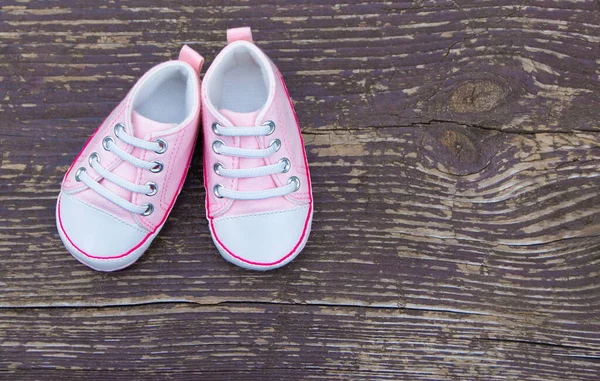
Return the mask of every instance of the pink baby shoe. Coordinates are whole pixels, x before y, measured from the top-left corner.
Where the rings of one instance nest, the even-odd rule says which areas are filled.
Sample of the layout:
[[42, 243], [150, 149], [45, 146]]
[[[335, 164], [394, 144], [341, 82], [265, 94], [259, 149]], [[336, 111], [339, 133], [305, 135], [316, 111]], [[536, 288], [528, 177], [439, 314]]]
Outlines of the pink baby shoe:
[[204, 176], [207, 216], [212, 237], [219, 251], [225, 259], [241, 267], [257, 270], [269, 270], [285, 265], [295, 258], [304, 247], [310, 232], [313, 210], [310, 176], [303, 141], [293, 106], [281, 75], [273, 63], [253, 42], [250, 27], [227, 30], [228, 44], [215, 59], [205, 76], [202, 87], [204, 138]]
[[56, 217], [58, 232], [66, 248], [76, 259], [94, 269], [102, 271], [115, 271], [131, 265], [144, 253], [161, 229], [183, 185], [196, 141], [199, 127], [200, 99], [200, 87], [199, 72], [204, 61], [202, 57], [189, 47], [183, 46], [179, 59], [159, 64], [144, 75], [88, 141], [65, 175], [57, 202]]

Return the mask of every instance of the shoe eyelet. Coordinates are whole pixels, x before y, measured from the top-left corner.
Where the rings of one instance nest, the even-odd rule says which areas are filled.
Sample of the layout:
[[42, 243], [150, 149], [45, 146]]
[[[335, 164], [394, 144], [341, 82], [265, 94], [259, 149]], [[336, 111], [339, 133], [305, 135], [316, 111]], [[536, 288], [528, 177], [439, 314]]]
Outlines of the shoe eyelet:
[[219, 190], [223, 188], [223, 185], [219, 184], [216, 184], [213, 188], [213, 192], [216, 197], [218, 198], [222, 198], [225, 197], [221, 195], [219, 191]]
[[280, 139], [276, 138], [278, 139], [273, 140], [269, 145], [269, 147], [276, 146], [275, 152], [279, 151], [279, 150], [281, 147], [281, 143]]
[[108, 145], [111, 141], [114, 145], [114, 139], [112, 137], [108, 136], [107, 136], [103, 138], [102, 145], [104, 149], [104, 150], [109, 151], [109, 147]]
[[158, 173], [162, 171], [164, 167], [163, 163], [155, 160], [151, 162], [154, 166], [150, 168], [150, 171], [153, 173]]
[[212, 130], [214, 134], [219, 136], [221, 135], [218, 131], [218, 127], [220, 127], [220, 126], [217, 122], [213, 122], [215, 123], [212, 123]]
[[221, 153], [217, 150], [221, 147], [226, 145], [225, 144], [222, 140], [218, 139], [214, 141], [212, 145], [212, 148], [215, 153], [219, 154]]
[[158, 190], [158, 186], [156, 183], [152, 182], [148, 182], [144, 185], [148, 186], [151, 190], [149, 193], [146, 193], [147, 196], [153, 196], [157, 194]]
[[293, 176], [289, 178], [288, 183], [288, 184], [295, 183], [295, 189], [292, 191], [294, 192], [298, 191], [300, 187], [300, 181], [297, 176]]
[[224, 165], [222, 163], [218, 162], [214, 164], [213, 169], [216, 175], [221, 175], [221, 170], [224, 169]]
[[263, 126], [267, 126], [267, 124], [270, 128], [269, 132], [267, 133], [267, 137], [268, 136], [274, 133], [276, 126], [274, 122], [270, 120], [263, 123]]
[[90, 167], [92, 167], [92, 164], [94, 160], [98, 163], [100, 163], [100, 158], [97, 152], [92, 152], [89, 157], [88, 160], [88, 164], [89, 162]]
[[125, 130], [125, 126], [121, 123], [117, 123], [114, 128], [114, 132], [115, 136], [118, 136], [118, 131], [122, 129], [123, 130]]
[[77, 182], [81, 182], [80, 175], [85, 172], [86, 172], [86, 168], [85, 167], [81, 167], [79, 168], [78, 168], [75, 174], [75, 179]]
[[149, 203], [148, 203], [141, 205], [144, 207], [146, 207], [145, 211], [140, 215], [144, 216], [148, 216], [153, 213], [154, 209], [153, 204]]
[[285, 163], [284, 169], [283, 169], [281, 173], [286, 173], [290, 170], [291, 166], [291, 163], [289, 159], [284, 157], [285, 158], [280, 159], [279, 162], [280, 163]]
[[166, 141], [162, 139], [158, 139], [154, 140], [154, 142], [159, 144], [160, 148], [159, 150], [153, 151], [158, 154], [162, 154], [167, 151], [168, 145]]

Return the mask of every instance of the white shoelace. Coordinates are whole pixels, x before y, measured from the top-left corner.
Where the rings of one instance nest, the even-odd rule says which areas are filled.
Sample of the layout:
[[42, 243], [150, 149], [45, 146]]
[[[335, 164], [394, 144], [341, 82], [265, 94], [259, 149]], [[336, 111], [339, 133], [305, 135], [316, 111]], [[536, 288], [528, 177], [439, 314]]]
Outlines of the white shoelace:
[[[141, 205], [134, 204], [124, 199], [108, 189], [104, 187], [87, 174], [85, 167], [80, 167], [77, 171], [75, 175], [76, 180], [82, 182], [101, 196], [115, 204], [133, 213], [144, 215], [148, 215], [152, 213], [154, 209], [153, 205], [149, 203]], [[144, 185], [139, 185], [128, 181], [122, 178], [103, 167], [100, 163], [98, 154], [94, 151], [89, 157], [89, 164], [101, 177], [125, 189], [135, 193], [142, 193], [150, 196], [158, 193], [158, 185], [150, 181]], [[103, 140], [102, 144], [105, 150], [112, 153], [121, 159], [137, 167], [146, 169], [156, 173], [162, 171], [164, 165], [159, 161], [155, 161], [149, 162], [139, 159], [117, 146], [112, 137], [107, 136]], [[164, 153], [167, 148], [167, 144], [164, 140], [160, 139], [151, 142], [146, 140], [140, 139], [128, 134], [121, 123], [118, 123], [114, 129], [116, 137], [129, 145], [142, 149], [154, 151], [158, 153]]]
[[[284, 196], [298, 190], [300, 186], [300, 181], [295, 175], [288, 180], [287, 185], [271, 189], [258, 191], [236, 191], [225, 188], [222, 184], [217, 184], [213, 189], [214, 194], [220, 198], [227, 198], [237, 200], [258, 200], [275, 197]], [[288, 172], [291, 166], [291, 162], [286, 158], [282, 158], [279, 162], [274, 164], [251, 168], [235, 169], [226, 169], [223, 164], [219, 162], [215, 164], [213, 169], [216, 174], [222, 177], [229, 178], [250, 178]], [[236, 157], [257, 159], [266, 158], [278, 151], [281, 147], [281, 142], [278, 138], [271, 142], [267, 148], [261, 149], [247, 149], [227, 146], [222, 140], [215, 140], [212, 145], [213, 151], [218, 154]], [[224, 127], [215, 122], [212, 126], [213, 131], [216, 135], [232, 137], [254, 137], [267, 136], [273, 133], [275, 129], [275, 125], [271, 120], [261, 126], [247, 127], [243, 126], [239, 127]]]

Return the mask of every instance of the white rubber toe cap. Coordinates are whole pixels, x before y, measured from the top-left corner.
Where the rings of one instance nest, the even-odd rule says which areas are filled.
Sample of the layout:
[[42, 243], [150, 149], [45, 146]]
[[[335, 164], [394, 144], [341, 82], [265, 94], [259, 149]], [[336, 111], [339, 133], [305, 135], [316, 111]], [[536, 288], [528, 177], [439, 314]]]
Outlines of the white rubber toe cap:
[[135, 262], [147, 248], [156, 234], [152, 234], [136, 226], [131, 225], [106, 212], [89, 205], [70, 195], [61, 193], [58, 200], [57, 209], [57, 227], [62, 240], [69, 252], [83, 263], [97, 270], [106, 271], [118, 270]]
[[303, 248], [310, 232], [312, 217], [312, 209], [310, 204], [293, 209], [214, 219], [211, 224], [213, 239], [222, 255], [229, 261], [241, 267], [257, 270], [268, 270], [282, 266], [291, 261]]

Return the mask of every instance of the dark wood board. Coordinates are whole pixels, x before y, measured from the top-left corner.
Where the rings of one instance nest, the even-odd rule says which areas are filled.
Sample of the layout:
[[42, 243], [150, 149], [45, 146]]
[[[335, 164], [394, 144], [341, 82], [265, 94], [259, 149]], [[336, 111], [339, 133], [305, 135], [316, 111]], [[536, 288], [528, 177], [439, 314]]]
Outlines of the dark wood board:
[[[0, 360], [0, 365], [9, 369], [20, 369], [26, 363], [32, 369], [28, 371], [42, 379], [56, 379], [56, 374], [70, 376], [64, 369], [33, 373], [33, 369], [52, 368], [57, 361], [68, 361], [70, 370], [81, 376], [82, 370], [90, 370], [92, 374], [110, 374], [111, 379], [129, 379], [138, 372], [142, 378], [161, 372], [167, 378], [260, 379], [500, 379], [517, 376], [522, 380], [592, 378], [596, 375], [595, 360], [600, 352], [572, 345], [552, 345], [519, 338], [485, 316], [391, 308], [226, 303], [218, 306], [181, 305], [181, 304], [130, 306], [129, 308], [14, 309], [0, 315], [0, 327], [10, 333], [4, 337], [5, 360]], [[19, 333], [34, 329], [39, 333], [24, 343]]]
[[[600, 373], [600, 2], [589, 0], [538, 1], [484, 0], [364, 2], [152, 1], [7, 1], [0, 8], [0, 379], [191, 379], [274, 380], [278, 379], [501, 380], [598, 380]], [[77, 263], [63, 248], [55, 228], [54, 210], [62, 176], [91, 133], [147, 69], [175, 56], [185, 42], [211, 60], [224, 45], [227, 27], [251, 25], [256, 42], [282, 70], [302, 126], [313, 181], [315, 204], [313, 231], [305, 251], [291, 264], [274, 272], [256, 273], [234, 267], [221, 258], [212, 244], [205, 217], [200, 148], [196, 151], [188, 179], [166, 226], [142, 259], [131, 268], [111, 275], [94, 272]]]

